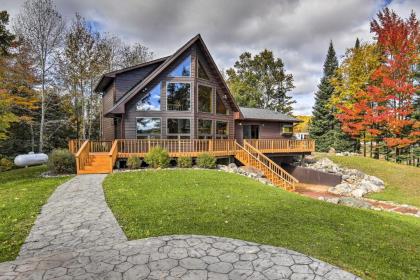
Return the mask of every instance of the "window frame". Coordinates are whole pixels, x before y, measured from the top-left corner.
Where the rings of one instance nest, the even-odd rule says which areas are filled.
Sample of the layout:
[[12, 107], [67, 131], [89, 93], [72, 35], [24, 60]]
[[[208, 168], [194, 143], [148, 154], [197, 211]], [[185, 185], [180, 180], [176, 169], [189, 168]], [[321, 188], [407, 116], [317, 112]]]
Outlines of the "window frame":
[[[202, 113], [209, 114], [213, 114], [213, 105], [215, 105], [214, 101], [212, 100], [214, 99], [213, 96], [215, 92], [215, 90], [214, 86], [211, 86], [206, 84], [198, 83], [197, 86], [197, 93], [196, 91], [197, 99], [197, 112]], [[209, 112], [203, 111], [200, 110], [199, 92], [199, 88], [200, 86], [202, 87], [206, 87], [211, 89], [210, 96], [210, 110]]]
[[[162, 138], [162, 117], [136, 117], [136, 123], [135, 121], [136, 128], [135, 126], [136, 135], [136, 139], [140, 139], [138, 137], [139, 135], [141, 136], [143, 135], [147, 137], [144, 139], [156, 139], [149, 136], [159, 136], [158, 140]], [[137, 120], [139, 119], [159, 119], [160, 121], [160, 134], [142, 134], [138, 134], [137, 125]]]
[[[162, 95], [162, 81], [160, 81], [150, 90], [146, 92], [145, 96], [143, 96], [140, 100], [136, 102], [136, 112], [161, 112], [162, 110], [162, 101], [161, 103]], [[137, 104], [145, 99], [148, 94], [150, 94], [153, 89], [155, 89], [156, 86], [160, 87], [159, 88], [159, 97], [160, 95], [159, 104], [159, 109], [157, 110], [138, 110], [137, 108]]]
[[[286, 125], [282, 125], [282, 134], [291, 135], [293, 134], [293, 125], [285, 124]], [[290, 128], [291, 131], [289, 132], [285, 131], [285, 128]]]
[[[192, 118], [190, 117], [170, 117], [166, 118], [166, 136], [178, 136], [177, 139], [179, 140], [184, 136], [189, 136], [189, 139], [191, 139], [193, 129], [192, 128]], [[189, 120], [190, 124], [190, 132], [188, 133], [169, 133], [169, 127], [168, 122], [169, 124], [169, 119], [185, 120]]]
[[[193, 82], [189, 81], [166, 81], [165, 90], [165, 98], [166, 103], [165, 108], [166, 106], [165, 111], [172, 112], [191, 112], [192, 108], [192, 100], [193, 96], [192, 91]], [[189, 109], [187, 110], [177, 111], [179, 110], [169, 110], [168, 107], [168, 85], [171, 84], [178, 84], [176, 83], [183, 84], [188, 84], [190, 85], [189, 90]]]
[[[223, 98], [219, 95], [217, 89], [215, 92], [216, 97], [215, 95], [215, 111], [216, 115], [218, 115], [225, 116], [230, 114], [230, 111], [228, 106], [226, 106], [225, 102], [224, 104]], [[226, 113], [219, 113], [217, 108], [217, 101], [219, 96], [220, 102], [222, 102], [223, 106], [225, 107]]]
[[[208, 73], [202, 63], [201, 63], [199, 58], [198, 57], [196, 58], [197, 64], [196, 62], [197, 66], [196, 64], [197, 71], [196, 75], [197, 79], [199, 79], [205, 81], [211, 81], [211, 79]], [[200, 67], [204, 73], [207, 77], [208, 78], [199, 77], [199, 71]]]
[[[214, 137], [214, 126], [215, 120], [207, 118], [198, 118], [197, 121], [197, 135], [198, 139], [213, 139]], [[210, 134], [201, 134], [199, 131], [199, 122], [201, 121], [211, 121]], [[204, 138], [200, 138], [200, 136], [202, 137]]]
[[[216, 139], [229, 139], [229, 121], [221, 120], [216, 120], [215, 123], [215, 135]], [[217, 131], [217, 123], [220, 122], [226, 123], [226, 134], [218, 134]]]

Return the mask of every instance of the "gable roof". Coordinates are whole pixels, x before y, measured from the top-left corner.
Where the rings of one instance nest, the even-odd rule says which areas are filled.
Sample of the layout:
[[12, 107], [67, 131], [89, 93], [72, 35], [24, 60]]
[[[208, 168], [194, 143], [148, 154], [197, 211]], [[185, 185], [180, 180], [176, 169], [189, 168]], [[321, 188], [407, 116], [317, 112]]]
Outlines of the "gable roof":
[[186, 51], [190, 47], [197, 42], [201, 46], [204, 53], [210, 62], [209, 66], [214, 68], [216, 73], [218, 74], [218, 77], [226, 91], [226, 95], [230, 105], [234, 108], [236, 112], [240, 110], [236, 103], [225, 81], [217, 67], [206, 46], [202, 39], [200, 33], [190, 40], [172, 55], [168, 57], [151, 73], [142, 81], [137, 85], [128, 91], [124, 96], [120, 98], [114, 106], [107, 112], [105, 112], [105, 116], [112, 114], [120, 114], [125, 112], [125, 104], [133, 98], [141, 90], [150, 82], [166, 69], [172, 63]]
[[253, 120], [279, 121], [284, 122], [300, 122], [300, 120], [282, 113], [266, 109], [250, 108], [244, 107], [240, 107], [241, 116], [240, 119]]
[[139, 69], [148, 66], [156, 64], [160, 64], [164, 62], [170, 56], [166, 56], [161, 58], [150, 61], [132, 66], [113, 71], [103, 74], [100, 79], [97, 83], [94, 89], [95, 92], [101, 92], [105, 90], [111, 82], [115, 79], [116, 75], [127, 72]]

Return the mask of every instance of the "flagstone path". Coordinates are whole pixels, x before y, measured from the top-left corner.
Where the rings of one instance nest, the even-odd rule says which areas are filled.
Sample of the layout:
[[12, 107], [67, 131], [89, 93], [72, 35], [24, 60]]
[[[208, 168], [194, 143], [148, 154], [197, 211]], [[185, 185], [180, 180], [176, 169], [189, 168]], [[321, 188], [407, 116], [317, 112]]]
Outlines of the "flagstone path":
[[127, 239], [105, 201], [101, 183], [106, 175], [83, 175], [74, 178], [59, 187], [44, 206], [20, 252], [18, 257], [15, 261], [0, 263], [0, 280], [11, 279], [186, 279], [308, 279], [316, 280], [327, 279], [360, 279], [352, 274], [314, 258], [286, 249], [227, 238], [208, 236], [184, 235], [165, 236], [129, 241]]

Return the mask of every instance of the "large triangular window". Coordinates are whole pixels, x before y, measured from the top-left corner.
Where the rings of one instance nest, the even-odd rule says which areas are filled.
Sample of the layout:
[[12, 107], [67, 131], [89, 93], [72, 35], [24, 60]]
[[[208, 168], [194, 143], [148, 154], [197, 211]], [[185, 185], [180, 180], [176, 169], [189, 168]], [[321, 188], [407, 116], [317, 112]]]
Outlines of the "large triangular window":
[[219, 114], [227, 115], [228, 113], [228, 111], [223, 101], [221, 95], [220, 97], [220, 92], [217, 91], [216, 94], [216, 113]]
[[210, 80], [209, 77], [206, 72], [200, 61], [198, 59], [198, 63], [197, 74], [198, 78], [204, 79], [206, 80]]
[[170, 72], [168, 76], [171, 77], [190, 77], [191, 75], [191, 56], [188, 56], [178, 65]]
[[139, 111], [160, 111], [160, 107], [161, 89], [161, 83], [159, 83], [155, 86], [149, 91], [146, 94], [141, 100], [137, 102], [136, 106], [136, 110]]

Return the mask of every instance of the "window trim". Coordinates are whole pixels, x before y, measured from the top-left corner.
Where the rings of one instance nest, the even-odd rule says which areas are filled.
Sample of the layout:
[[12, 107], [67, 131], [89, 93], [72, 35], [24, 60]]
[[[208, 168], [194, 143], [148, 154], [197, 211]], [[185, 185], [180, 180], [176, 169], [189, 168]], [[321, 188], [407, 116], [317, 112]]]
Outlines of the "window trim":
[[[215, 90], [214, 86], [209, 85], [202, 83], [197, 83], [197, 89], [196, 93], [197, 99], [197, 112], [200, 113], [209, 114], [213, 114], [213, 106], [216, 104], [213, 99], [215, 98], [213, 98], [215, 91]], [[210, 112], [208, 112], [200, 111], [199, 104], [199, 88], [200, 86], [209, 88], [211, 89], [210, 98]]]
[[[136, 140], [139, 135], [143, 135], [147, 136], [147, 139], [150, 139], [150, 136], [153, 135], [159, 135], [161, 139], [162, 137], [162, 117], [136, 117], [136, 121], [135, 125], [136, 125], [135, 129], [136, 133]], [[146, 119], [144, 118], [153, 119], [159, 119], [160, 121], [160, 134], [138, 134], [137, 131], [137, 119]]]
[[[172, 112], [191, 112], [192, 108], [192, 101], [193, 96], [192, 91], [193, 82], [189, 81], [166, 81], [165, 90], [165, 99], [166, 103], [165, 108], [166, 106], [165, 111]], [[172, 83], [175, 84], [177, 83], [188, 84], [190, 85], [190, 94], [189, 92], [190, 97], [189, 102], [190, 100], [189, 109], [187, 110], [180, 111], [174, 110], [168, 110], [168, 85]]]
[[[229, 127], [230, 129], [229, 121], [225, 120], [216, 120], [215, 123], [215, 135], [217, 140], [217, 137], [222, 137], [221, 139], [225, 139], [223, 137], [227, 137], [225, 138], [228, 139], [230, 135], [229, 134]], [[218, 134], [217, 131], [217, 122], [223, 122], [227, 124], [226, 128], [226, 132], [228, 133], [224, 134]]]
[[[190, 117], [167, 117], [166, 120], [166, 136], [190, 136], [191, 139], [192, 131], [192, 118]], [[169, 119], [188, 119], [190, 122], [190, 133], [169, 133], [169, 129], [168, 122]]]
[[[200, 63], [201, 60], [197, 55], [196, 60], [196, 78], [203, 81], [211, 82], [212, 80], [209, 75], [207, 70], [205, 68], [202, 63]], [[200, 77], [199, 76], [199, 67], [201, 67], [206, 75], [207, 75], [208, 79], [207, 79]]]
[[[214, 127], [216, 120], [215, 120], [208, 118], [197, 118], [197, 137], [202, 136], [211, 136], [213, 138], [215, 134], [215, 127]], [[207, 121], [211, 121], [211, 130], [210, 134], [200, 134], [199, 131], [199, 122], [200, 120]]]
[[[223, 100], [223, 96], [222, 98], [218, 93], [216, 89], [215, 92], [215, 114], [218, 115], [222, 116], [226, 116], [230, 115], [230, 110], [228, 105], [227, 107]], [[217, 110], [217, 101], [218, 97], [219, 97], [226, 110], [226, 113], [225, 114], [221, 113], [218, 113]]]
[[[285, 124], [283, 124], [282, 127], [282, 134], [285, 134], [289, 135], [293, 134], [293, 125]], [[284, 129], [286, 128], [290, 128], [292, 130], [289, 132], [285, 132]]]
[[[157, 85], [150, 90], [146, 92], [145, 96], [144, 96], [137, 101], [136, 104], [136, 112], [161, 112], [162, 110], [162, 105], [161, 101], [162, 97], [162, 81], [160, 81]], [[147, 94], [148, 94], [157, 86], [159, 86], [159, 92], [160, 96], [159, 105], [159, 109], [157, 110], [138, 110], [137, 108], [137, 104], [142, 101], [142, 100], [146, 98]]]

